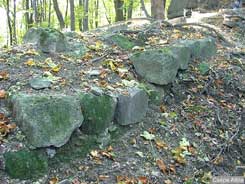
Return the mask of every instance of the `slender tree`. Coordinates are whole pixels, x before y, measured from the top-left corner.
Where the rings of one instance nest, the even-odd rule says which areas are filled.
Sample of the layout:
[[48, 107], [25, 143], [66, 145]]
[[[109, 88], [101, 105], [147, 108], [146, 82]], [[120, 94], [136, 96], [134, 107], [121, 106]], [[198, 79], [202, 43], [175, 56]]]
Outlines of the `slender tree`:
[[89, 25], [89, 19], [88, 21], [89, 17], [88, 15], [89, 13], [89, 0], [85, 0], [83, 1], [84, 11], [83, 26], [83, 31], [87, 31], [89, 28], [88, 23]]
[[75, 13], [74, 0], [70, 0], [70, 23], [71, 31], [75, 31]]
[[63, 16], [59, 8], [57, 0], [53, 0], [53, 6], [55, 11], [60, 25], [60, 29], [61, 29], [65, 28], [65, 24]]

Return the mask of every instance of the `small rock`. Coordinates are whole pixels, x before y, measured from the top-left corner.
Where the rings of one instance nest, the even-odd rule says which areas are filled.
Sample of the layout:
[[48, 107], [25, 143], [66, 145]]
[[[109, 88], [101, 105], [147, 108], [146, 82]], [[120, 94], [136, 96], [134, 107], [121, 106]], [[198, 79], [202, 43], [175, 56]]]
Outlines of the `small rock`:
[[67, 179], [64, 180], [59, 182], [58, 184], [72, 184], [72, 182]]
[[34, 89], [38, 90], [48, 88], [52, 85], [50, 84], [52, 84], [50, 80], [43, 78], [33, 78], [35, 79], [31, 79], [29, 82], [30, 86]]
[[141, 89], [137, 88], [130, 88], [128, 91], [129, 95], [120, 94], [118, 97], [118, 103], [115, 116], [116, 121], [121, 125], [127, 125], [136, 123], [141, 121], [144, 117], [148, 108], [148, 97], [145, 91]]

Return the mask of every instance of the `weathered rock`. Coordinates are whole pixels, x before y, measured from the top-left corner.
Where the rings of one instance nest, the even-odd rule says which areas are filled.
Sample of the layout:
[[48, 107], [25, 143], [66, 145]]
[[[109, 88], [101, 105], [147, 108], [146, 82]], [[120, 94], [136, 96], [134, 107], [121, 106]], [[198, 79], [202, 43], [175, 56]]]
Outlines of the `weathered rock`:
[[163, 100], [165, 93], [164, 89], [160, 86], [157, 86], [153, 84], [148, 83], [147, 85], [146, 83], [146, 90], [149, 97], [149, 102], [152, 104], [156, 105], [160, 105], [163, 101]]
[[192, 59], [193, 58], [198, 58], [203, 59], [211, 57], [215, 55], [217, 51], [216, 44], [215, 45], [215, 40], [211, 38], [202, 38], [204, 39], [186, 40], [182, 40], [178, 41], [178, 43], [190, 49]]
[[164, 48], [166, 49], [150, 50], [134, 54], [130, 59], [133, 61], [133, 64], [137, 73], [149, 82], [156, 84], [163, 85], [170, 83], [175, 79], [177, 72], [179, 68], [179, 63], [173, 55], [173, 54], [169, 48]]
[[34, 78], [29, 81], [30, 86], [34, 89], [38, 90], [48, 88], [51, 86], [52, 82], [49, 80], [44, 78], [38, 77], [36, 78]]
[[24, 43], [39, 44], [40, 39], [40, 35], [41, 35], [44, 29], [42, 28], [31, 28], [31, 30], [30, 28], [24, 36], [23, 39]]
[[199, 57], [200, 55], [200, 51], [201, 53], [200, 48], [200, 42], [197, 40], [181, 40], [176, 44], [180, 43], [179, 44], [184, 46], [188, 48], [189, 48], [189, 49], [191, 53], [191, 58], [193, 58], [194, 59]]
[[167, 11], [168, 15], [167, 13], [168, 18], [173, 18], [183, 16], [184, 10], [185, 9], [190, 8], [188, 9], [193, 9], [198, 7], [198, 1], [196, 0], [180, 0], [182, 1], [176, 0], [172, 0], [167, 2]]
[[200, 44], [200, 58], [209, 58], [215, 55], [217, 51], [216, 44], [215, 45], [215, 40], [209, 37], [208, 38], [200, 39], [198, 40]]
[[45, 147], [52, 146], [59, 147], [65, 144], [69, 139], [72, 133], [76, 128], [80, 127], [83, 121], [83, 117], [80, 106], [79, 100], [72, 96], [54, 95], [47, 95], [43, 94], [39, 95], [24, 94], [20, 94], [13, 97], [13, 109], [16, 121], [21, 128], [25, 134], [30, 144], [34, 147]]
[[66, 50], [67, 50], [67, 41], [63, 33], [55, 29], [47, 28], [31, 28], [25, 35], [23, 41], [24, 39], [24, 43], [32, 43], [37, 45], [39, 49], [46, 53], [62, 52]]
[[105, 95], [101, 95], [97, 96], [91, 93], [82, 93], [79, 95], [82, 111], [84, 115], [84, 122], [82, 126], [82, 131], [89, 134], [98, 134], [104, 131], [105, 131], [105, 129], [109, 127], [111, 122], [113, 121], [116, 106], [116, 102], [117, 103], [115, 99], [109, 96]]
[[123, 49], [127, 50], [132, 49], [135, 45], [132, 41], [128, 40], [130, 39], [125, 36], [118, 34], [114, 34], [112, 35], [106, 36], [105, 39], [109, 44], [114, 44], [118, 46]]
[[44, 175], [48, 172], [48, 160], [46, 156], [42, 153], [38, 153], [37, 151], [33, 151], [19, 150], [21, 151], [13, 152], [8, 152], [4, 154], [5, 165], [5, 169], [8, 174], [13, 178], [24, 179], [35, 179]]
[[148, 97], [145, 91], [141, 89], [135, 88], [130, 88], [128, 91], [129, 94], [128, 95], [120, 94], [118, 97], [118, 103], [115, 116], [116, 121], [121, 125], [127, 125], [136, 123], [141, 121], [144, 117], [148, 108]]
[[172, 51], [173, 55], [179, 64], [180, 68], [180, 69], [184, 70], [188, 68], [188, 65], [191, 60], [191, 52], [189, 48], [183, 45], [172, 45], [174, 46], [170, 46], [170, 50]]

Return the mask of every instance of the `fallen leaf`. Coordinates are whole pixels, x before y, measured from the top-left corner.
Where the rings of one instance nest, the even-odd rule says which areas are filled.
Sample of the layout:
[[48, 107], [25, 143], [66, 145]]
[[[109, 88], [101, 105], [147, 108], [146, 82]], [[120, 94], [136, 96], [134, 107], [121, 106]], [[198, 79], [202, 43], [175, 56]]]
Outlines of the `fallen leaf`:
[[163, 181], [165, 182], [163, 183], [168, 184], [172, 184], [172, 181], [168, 179]]
[[143, 184], [147, 184], [148, 182], [148, 181], [147, 177], [143, 176], [139, 176], [141, 177], [138, 177], [138, 180]]
[[34, 60], [33, 59], [29, 59], [23, 64], [30, 66], [30, 67], [35, 66], [36, 66], [36, 64]]
[[0, 90], [0, 99], [5, 99], [6, 97], [6, 91], [4, 90]]
[[0, 71], [0, 80], [5, 80], [9, 79], [9, 73], [6, 71]]
[[155, 139], [155, 135], [152, 134], [147, 131], [144, 131], [143, 134], [139, 135], [142, 137], [147, 140], [154, 140]]
[[99, 175], [99, 180], [101, 181], [108, 180], [110, 177], [106, 175]]
[[156, 163], [157, 165], [164, 174], [167, 174], [167, 168], [165, 164], [161, 159], [157, 159]]
[[57, 179], [59, 178], [55, 177], [51, 179], [50, 178], [49, 184], [57, 184], [59, 180]]
[[159, 139], [155, 139], [155, 141], [156, 145], [159, 150], [162, 149], [167, 149], [168, 147], [168, 146], [164, 141]]

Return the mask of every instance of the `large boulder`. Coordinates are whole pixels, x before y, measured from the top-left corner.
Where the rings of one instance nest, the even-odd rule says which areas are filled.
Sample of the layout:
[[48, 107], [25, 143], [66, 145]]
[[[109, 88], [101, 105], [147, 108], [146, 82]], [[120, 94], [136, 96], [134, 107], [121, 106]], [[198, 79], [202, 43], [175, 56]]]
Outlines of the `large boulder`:
[[148, 82], [161, 85], [165, 85], [172, 82], [175, 78], [180, 65], [169, 48], [165, 48], [163, 49], [159, 49], [149, 50], [142, 52], [137, 53], [133, 55], [130, 59], [132, 61], [136, 71], [139, 75], [148, 81]]
[[40, 94], [36, 95], [30, 94], [21, 94], [14, 96], [12, 100], [13, 104], [13, 110], [15, 118], [18, 124], [25, 134], [30, 144], [34, 147], [45, 147], [52, 146], [59, 147], [65, 144], [69, 139], [73, 131], [81, 126], [84, 119], [81, 110], [79, 100], [72, 96], [56, 95], [52, 95]]
[[182, 45], [188, 48], [190, 48], [189, 49], [191, 53], [191, 57], [194, 59], [202, 59], [209, 58], [215, 55], [217, 51], [216, 44], [214, 39], [210, 37], [205, 38], [192, 40], [181, 40], [176, 44]]
[[145, 117], [148, 107], [148, 102], [149, 100], [147, 95], [145, 91], [141, 89], [137, 88], [131, 88], [129, 89], [128, 90], [128, 94], [120, 94], [118, 97], [118, 103], [116, 111], [115, 118], [118, 124], [123, 125], [127, 125], [137, 123], [141, 121]]
[[46, 156], [42, 153], [37, 153], [39, 152], [35, 151], [19, 150], [21, 151], [13, 152], [6, 152], [4, 155], [5, 165], [5, 169], [8, 174], [13, 178], [24, 179], [38, 179], [36, 178], [41, 177], [44, 175], [48, 172], [48, 160]]
[[98, 95], [98, 96], [91, 93], [82, 93], [79, 95], [82, 111], [84, 115], [84, 122], [82, 126], [82, 131], [88, 134], [99, 134], [105, 131], [105, 129], [109, 127], [114, 118], [115, 109], [117, 104], [116, 99], [106, 95]]
[[190, 8], [188, 9], [193, 9], [198, 7], [198, 0], [168, 0], [167, 3], [167, 16], [168, 18], [172, 18], [179, 17], [184, 15], [184, 9]]
[[181, 45], [175, 44], [177, 45], [173, 45], [169, 47], [169, 48], [173, 54], [173, 55], [178, 63], [179, 63], [180, 67], [180, 69], [184, 70], [188, 68], [188, 65], [191, 60], [191, 50], [187, 47], [183, 45]]
[[133, 42], [127, 37], [121, 34], [108, 34], [110, 35], [105, 35], [103, 39], [104, 40], [108, 43], [114, 45], [115, 45], [125, 50], [127, 50], [132, 49], [135, 45], [135, 43]]
[[67, 42], [66, 38], [63, 33], [55, 29], [49, 28], [32, 28], [28, 30], [23, 39], [24, 41], [24, 43], [29, 43], [36, 44], [40, 50], [41, 50], [46, 53], [62, 52], [67, 50]]

